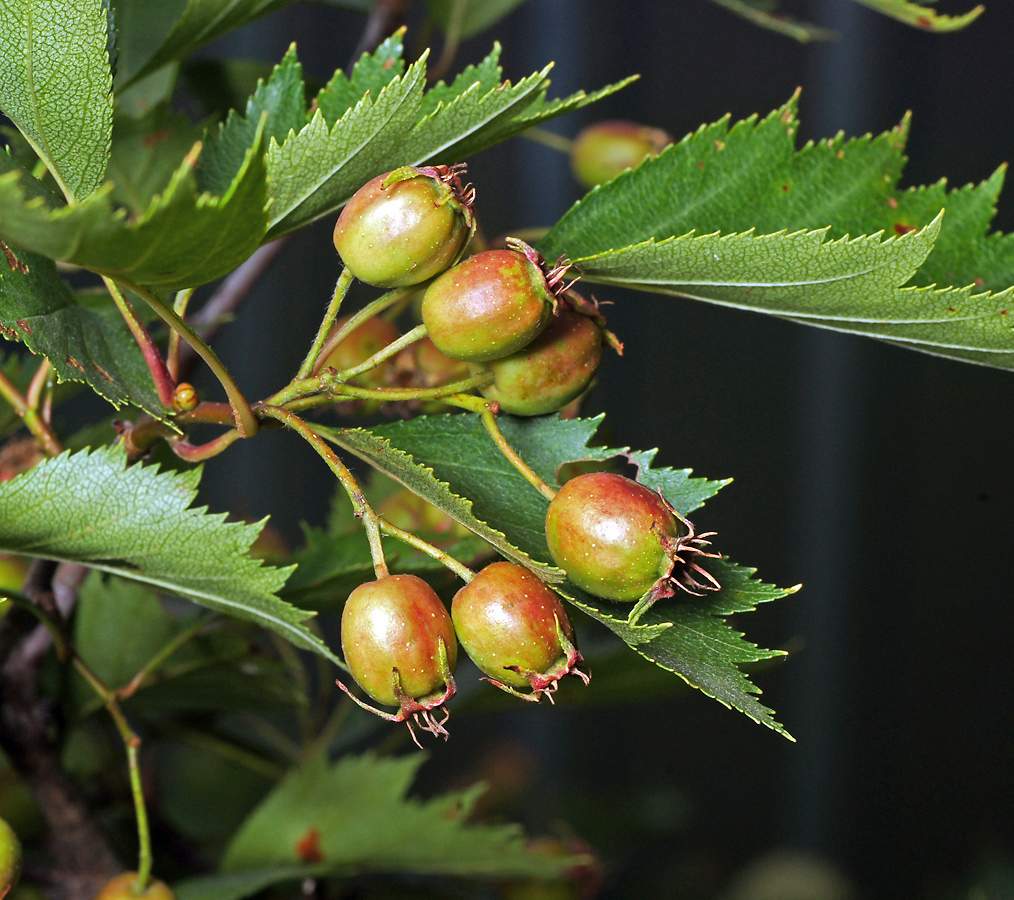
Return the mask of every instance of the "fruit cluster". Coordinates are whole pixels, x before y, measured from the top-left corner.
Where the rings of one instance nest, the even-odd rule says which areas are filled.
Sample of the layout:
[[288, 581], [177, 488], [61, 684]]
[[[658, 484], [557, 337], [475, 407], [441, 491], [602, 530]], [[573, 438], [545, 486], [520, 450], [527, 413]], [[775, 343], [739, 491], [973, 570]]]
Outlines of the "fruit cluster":
[[[355, 317], [337, 321], [314, 369], [363, 389], [363, 397], [396, 396], [391, 385], [445, 385], [477, 376], [475, 385], [488, 401], [487, 418], [499, 411], [528, 416], [560, 411], [586, 391], [601, 361], [604, 344], [622, 348], [605, 327], [597, 305], [574, 292], [567, 259], [550, 268], [537, 251], [519, 239], [505, 238], [504, 247], [467, 254], [475, 228], [472, 187], [461, 186], [462, 166], [402, 168], [372, 180], [354, 196], [337, 221], [333, 241], [350, 276], [375, 286], [404, 289], [419, 285], [421, 325], [403, 337], [388, 319]], [[525, 700], [551, 699], [562, 677], [572, 673], [587, 682], [569, 619], [557, 594], [529, 569], [512, 562], [496, 561], [475, 574], [446, 556], [444, 561], [466, 580], [448, 610], [431, 585], [413, 574], [388, 574], [380, 552], [376, 580], [359, 586], [349, 594], [342, 617], [341, 642], [349, 673], [374, 702], [399, 709], [391, 714], [365, 704], [339, 683], [357, 703], [388, 720], [405, 723], [446, 738], [447, 703], [456, 693], [454, 675], [459, 643], [492, 684]], [[556, 493], [507, 448], [500, 434], [499, 449], [549, 499], [545, 536], [553, 559], [574, 585], [599, 598], [635, 604], [627, 621], [633, 623], [655, 602], [681, 590], [691, 594], [720, 587], [698, 560], [718, 555], [707, 551], [709, 534], [699, 534], [659, 493], [620, 475], [598, 472], [575, 476]], [[405, 538], [408, 534], [384, 515], [374, 527]]]

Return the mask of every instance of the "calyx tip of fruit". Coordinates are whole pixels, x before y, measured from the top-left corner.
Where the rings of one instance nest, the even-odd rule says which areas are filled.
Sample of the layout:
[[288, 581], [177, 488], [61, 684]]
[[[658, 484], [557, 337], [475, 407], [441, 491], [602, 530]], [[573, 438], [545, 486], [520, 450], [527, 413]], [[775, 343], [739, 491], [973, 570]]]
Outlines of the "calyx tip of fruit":
[[[519, 238], [511, 237], [505, 237], [504, 242], [508, 248], [522, 254], [535, 266], [541, 271], [545, 282], [546, 288], [552, 299], [553, 313], [557, 313], [559, 300], [566, 294], [581, 277], [583, 272], [565, 256], [560, 256], [553, 267], [549, 267], [542, 253], [537, 250]], [[572, 271], [576, 274], [569, 282], [565, 282], [565, 276]]]
[[532, 693], [524, 693], [511, 686], [490, 677], [481, 678], [504, 691], [529, 702], [539, 702], [544, 695], [551, 703], [555, 704], [554, 695], [562, 678], [569, 674], [580, 678], [587, 687], [590, 681], [590, 673], [582, 671], [577, 667], [583, 664], [584, 660], [574, 643], [568, 638], [557, 615], [555, 618], [557, 635], [563, 654], [558, 661], [545, 672], [539, 673], [525, 670], [516, 665], [509, 665], [504, 668], [515, 673], [528, 680], [532, 688]]

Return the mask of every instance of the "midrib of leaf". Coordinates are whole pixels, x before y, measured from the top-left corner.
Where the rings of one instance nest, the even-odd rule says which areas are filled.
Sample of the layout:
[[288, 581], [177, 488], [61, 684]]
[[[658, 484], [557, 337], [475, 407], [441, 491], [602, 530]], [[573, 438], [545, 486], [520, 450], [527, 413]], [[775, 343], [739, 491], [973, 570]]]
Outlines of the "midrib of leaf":
[[[421, 73], [424, 69], [428, 53], [428, 48], [416, 63], [411, 66], [402, 79], [387, 86], [381, 93], [378, 100], [395, 85], [402, 86], [408, 83], [409, 76], [412, 76], [412, 82], [378, 127], [373, 129], [359, 141], [352, 153], [343, 157], [340, 163], [331, 167], [314, 183], [305, 190], [284, 214], [282, 218], [288, 217], [308, 200], [324, 184], [339, 171], [360, 155], [370, 144], [374, 136], [386, 126], [402, 108], [409, 98], [414, 96], [416, 87], [421, 80]], [[352, 116], [366, 103], [371, 102], [368, 93], [352, 108], [345, 113], [333, 129], [328, 129], [328, 139]], [[324, 121], [322, 114], [318, 110], [316, 114]], [[273, 220], [272, 225], [276, 224], [283, 219]], [[278, 146], [273, 138], [271, 144]]]

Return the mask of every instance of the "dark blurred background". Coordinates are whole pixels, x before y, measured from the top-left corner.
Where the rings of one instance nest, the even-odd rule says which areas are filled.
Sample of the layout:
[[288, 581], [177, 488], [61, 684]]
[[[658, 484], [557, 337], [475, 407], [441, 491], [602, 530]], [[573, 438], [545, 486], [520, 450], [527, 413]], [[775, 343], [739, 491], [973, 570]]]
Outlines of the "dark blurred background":
[[[538, 832], [569, 830], [591, 842], [607, 863], [607, 897], [768, 897], [761, 889], [736, 887], [748, 863], [780, 849], [805, 850], [829, 865], [817, 894], [794, 893], [804, 875], [770, 897], [838, 897], [837, 869], [860, 898], [1014, 897], [1009, 865], [1014, 851], [1014, 751], [1010, 548], [1014, 547], [1013, 429], [1014, 376], [697, 302], [603, 289], [611, 325], [627, 346], [625, 356], [607, 362], [586, 411], [605, 412], [611, 444], [659, 448], [658, 462], [736, 481], [709, 504], [697, 524], [720, 534], [720, 549], [778, 585], [804, 584], [802, 591], [739, 621], [759, 644], [795, 649], [788, 661], [756, 675], [766, 700], [799, 742], [791, 743], [697, 693], [598, 709], [529, 709], [457, 720], [453, 742], [435, 749], [425, 772], [433, 789], [469, 774], [491, 778], [509, 797], [502, 809]], [[986, 178], [1014, 150], [1014, 15], [998, 0], [967, 31], [946, 36], [917, 32], [848, 0], [814, 0], [791, 11], [839, 31], [839, 42], [804, 46], [766, 32], [703, 0], [645, 0], [636, 4], [593, 0], [530, 0], [495, 28], [463, 44], [455, 66], [478, 61], [499, 39], [506, 76], [517, 80], [555, 59], [553, 94], [596, 88], [636, 72], [642, 79], [619, 94], [549, 126], [568, 137], [597, 119], [628, 118], [666, 129], [677, 137], [724, 115], [766, 114], [801, 87], [801, 139], [884, 131], [914, 112], [905, 186], [948, 178], [953, 187]], [[278, 386], [299, 363], [339, 271], [326, 222], [298, 234], [218, 346], [243, 387], [258, 396]], [[209, 463], [206, 501], [253, 516], [268, 514], [289, 539], [297, 538], [299, 520], [322, 523], [331, 487], [327, 470], [296, 438], [275, 432]], [[581, 193], [562, 154], [517, 138], [468, 161], [487, 235], [554, 222]], [[354, 51], [362, 21], [350, 12], [294, 6], [205, 49], [204, 56], [238, 55], [276, 62], [295, 39], [308, 74], [324, 82]], [[1003, 199], [995, 225], [1005, 231], [1014, 226], [1014, 201]]]

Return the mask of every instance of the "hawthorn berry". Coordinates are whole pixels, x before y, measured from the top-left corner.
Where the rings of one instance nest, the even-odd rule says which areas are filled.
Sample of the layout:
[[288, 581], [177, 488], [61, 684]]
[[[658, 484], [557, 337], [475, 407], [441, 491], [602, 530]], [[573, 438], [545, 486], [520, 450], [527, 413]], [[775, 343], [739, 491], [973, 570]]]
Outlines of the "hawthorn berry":
[[[705, 550], [713, 533], [697, 535], [690, 522], [678, 514], [660, 494], [631, 479], [613, 473], [596, 472], [579, 475], [566, 482], [551, 503], [546, 517], [546, 538], [553, 559], [573, 583], [594, 596], [617, 601], [644, 601], [635, 608], [637, 616], [658, 599], [674, 595], [676, 587], [693, 595], [704, 589], [719, 589], [719, 583], [695, 561], [697, 557], [719, 557]], [[706, 583], [697, 582], [693, 573], [700, 575]]]
[[471, 534], [468, 529], [450, 516], [407, 488], [399, 488], [376, 507], [376, 511], [388, 522], [397, 527], [424, 537], [432, 543], [441, 544], [449, 544]]
[[666, 131], [625, 121], [603, 121], [587, 127], [580, 132], [575, 139], [571, 155], [572, 170], [576, 180], [589, 189], [610, 180], [629, 168], [635, 167], [648, 157], [655, 156], [674, 141]]
[[488, 250], [471, 256], [442, 274], [428, 286], [422, 300], [421, 313], [428, 335], [437, 349], [451, 358], [473, 362], [498, 359], [520, 350], [536, 338], [546, 326], [556, 308], [558, 298], [569, 286], [562, 283], [570, 264], [562, 261], [548, 271], [541, 255], [522, 241], [507, 238], [510, 249]]
[[344, 264], [356, 278], [368, 284], [385, 288], [402, 287], [420, 283], [441, 272], [460, 255], [474, 228], [472, 208], [474, 193], [470, 186], [464, 188], [459, 177], [465, 165], [454, 166], [402, 167], [372, 179], [352, 197], [337, 220], [333, 237], [334, 244]]
[[559, 312], [540, 335], [528, 346], [506, 357], [480, 364], [469, 364], [473, 372], [490, 371], [495, 378], [491, 384], [480, 389], [481, 395], [499, 403], [501, 411], [514, 415], [533, 416], [559, 411], [583, 392], [591, 382], [601, 362], [603, 349], [603, 335], [601, 327], [591, 318], [562, 304]]
[[156, 879], [151, 880], [144, 891], [137, 891], [138, 872], [125, 872], [109, 881], [96, 896], [94, 900], [175, 900], [175, 895], [168, 885], [161, 881]]
[[415, 740], [410, 719], [430, 733], [447, 737], [443, 721], [437, 722], [431, 711], [440, 707], [456, 693], [452, 674], [456, 663], [457, 645], [450, 616], [437, 594], [423, 579], [413, 575], [389, 575], [355, 588], [347, 599], [342, 616], [341, 639], [344, 657], [352, 676], [363, 690], [380, 704], [401, 707], [398, 714], [385, 713], [356, 700], [361, 706], [390, 721], [407, 722]]
[[[394, 324], [384, 318], [373, 317], [364, 321], [329, 351], [316, 368], [321, 369], [329, 366], [339, 371], [351, 368], [363, 362], [400, 337], [400, 332]], [[385, 361], [377, 366], [357, 376], [350, 383], [369, 388], [380, 387], [388, 381], [391, 370], [390, 361]], [[336, 322], [332, 333], [336, 332], [347, 322], [349, 317], [343, 317]]]
[[[469, 656], [497, 687], [531, 701], [538, 701], [544, 693], [551, 699], [559, 681], [565, 674], [574, 674], [588, 682], [588, 676], [577, 668], [582, 659], [575, 646], [572, 626], [557, 595], [529, 570], [514, 563], [502, 561], [488, 565], [454, 596], [451, 612], [455, 633]], [[532, 688], [532, 693], [520, 693], [518, 688]]]
[[4, 897], [7, 893], [17, 882], [20, 874], [21, 862], [21, 846], [17, 836], [5, 820], [0, 819], [0, 898]]

